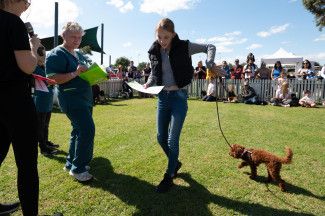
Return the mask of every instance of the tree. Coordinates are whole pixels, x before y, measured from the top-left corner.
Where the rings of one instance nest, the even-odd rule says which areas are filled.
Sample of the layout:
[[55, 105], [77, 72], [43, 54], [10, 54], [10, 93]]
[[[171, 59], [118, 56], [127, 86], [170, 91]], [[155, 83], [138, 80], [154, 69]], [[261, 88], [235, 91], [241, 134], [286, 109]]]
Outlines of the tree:
[[325, 25], [325, 0], [303, 0], [303, 4], [307, 10], [311, 12], [315, 17], [316, 26], [319, 27], [320, 32]]
[[146, 67], [147, 63], [146, 62], [143, 62], [139, 63], [137, 67], [138, 71], [141, 71]]
[[116, 59], [115, 64], [116, 68], [118, 65], [122, 65], [124, 71], [125, 70], [126, 70], [130, 63], [130, 60], [126, 57], [120, 57]]

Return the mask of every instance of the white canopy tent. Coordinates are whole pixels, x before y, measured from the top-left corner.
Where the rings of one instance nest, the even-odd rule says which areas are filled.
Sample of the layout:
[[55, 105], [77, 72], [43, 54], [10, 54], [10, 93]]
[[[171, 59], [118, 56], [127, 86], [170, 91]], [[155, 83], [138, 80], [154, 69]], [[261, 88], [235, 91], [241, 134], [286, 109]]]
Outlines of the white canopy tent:
[[274, 65], [276, 61], [280, 61], [283, 66], [288, 65], [289, 67], [287, 68], [294, 67], [296, 71], [298, 67], [299, 68], [300, 68], [303, 60], [303, 57], [301, 57], [297, 56], [290, 52], [288, 52], [282, 48], [279, 48], [276, 52], [271, 55], [267, 56], [266, 57], [261, 59], [261, 61], [266, 63], [266, 65]]

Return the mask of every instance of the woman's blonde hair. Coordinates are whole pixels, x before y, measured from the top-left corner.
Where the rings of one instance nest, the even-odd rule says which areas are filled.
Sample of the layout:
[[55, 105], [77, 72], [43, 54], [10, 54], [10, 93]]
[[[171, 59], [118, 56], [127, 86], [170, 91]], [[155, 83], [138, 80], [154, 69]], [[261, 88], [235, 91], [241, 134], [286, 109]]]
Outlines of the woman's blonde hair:
[[83, 33], [81, 34], [84, 35], [85, 33], [82, 27], [76, 22], [67, 22], [65, 26], [63, 26], [62, 30], [62, 34], [63, 34], [68, 31], [77, 32]]
[[285, 90], [286, 92], [285, 93], [287, 93], [288, 92], [289, 84], [288, 82], [283, 82], [281, 88], [282, 92], [284, 93]]
[[156, 30], [157, 33], [158, 29], [162, 29], [167, 31], [171, 33], [175, 33], [175, 28], [174, 24], [172, 20], [168, 18], [165, 18], [161, 19], [157, 25]]

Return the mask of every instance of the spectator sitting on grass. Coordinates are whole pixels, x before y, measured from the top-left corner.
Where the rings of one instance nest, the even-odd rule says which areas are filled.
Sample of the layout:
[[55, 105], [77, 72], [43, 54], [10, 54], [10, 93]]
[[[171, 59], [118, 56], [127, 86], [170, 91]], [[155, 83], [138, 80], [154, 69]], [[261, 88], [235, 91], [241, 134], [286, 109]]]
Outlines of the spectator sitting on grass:
[[247, 81], [244, 82], [244, 88], [243, 86], [241, 95], [244, 103], [247, 104], [259, 104], [259, 101], [255, 91], [250, 85], [249, 87], [249, 82]]
[[207, 88], [207, 93], [203, 98], [202, 100], [205, 101], [216, 101], [216, 86], [215, 81], [217, 81], [213, 78], [211, 78], [210, 80], [209, 78], [208, 90]]
[[223, 101], [226, 102], [234, 103], [238, 102], [237, 96], [236, 95], [234, 91], [234, 85], [230, 85], [228, 88], [228, 90], [227, 95], [228, 93], [227, 101]]
[[315, 101], [316, 100], [312, 99], [310, 90], [305, 90], [304, 93], [304, 97], [299, 100], [299, 104], [304, 107], [310, 108], [311, 107], [315, 107], [316, 105]]
[[276, 94], [275, 97], [270, 100], [270, 104], [274, 106], [279, 106], [290, 107], [291, 99], [291, 93], [289, 91], [289, 84], [287, 82], [283, 82], [281, 88], [276, 90]]

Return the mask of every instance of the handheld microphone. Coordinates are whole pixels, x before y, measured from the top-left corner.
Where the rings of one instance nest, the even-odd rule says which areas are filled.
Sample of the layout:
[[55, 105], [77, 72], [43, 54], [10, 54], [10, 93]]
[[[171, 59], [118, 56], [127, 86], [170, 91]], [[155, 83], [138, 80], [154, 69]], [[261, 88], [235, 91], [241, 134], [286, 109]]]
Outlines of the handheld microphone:
[[34, 31], [32, 26], [30, 22], [26, 22], [25, 25], [25, 26], [30, 37], [33, 37], [34, 35]]

